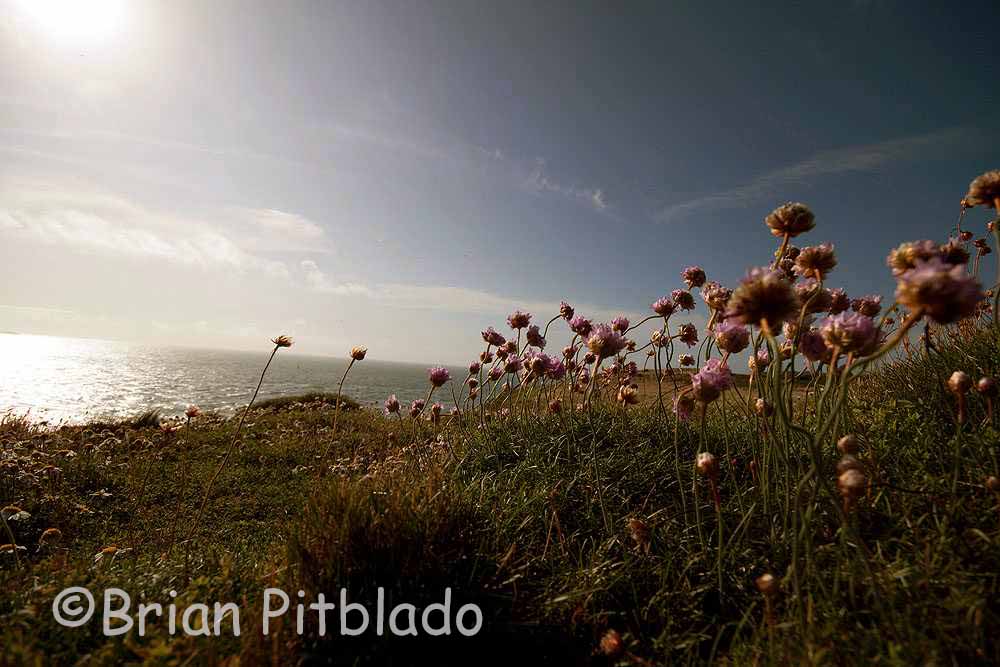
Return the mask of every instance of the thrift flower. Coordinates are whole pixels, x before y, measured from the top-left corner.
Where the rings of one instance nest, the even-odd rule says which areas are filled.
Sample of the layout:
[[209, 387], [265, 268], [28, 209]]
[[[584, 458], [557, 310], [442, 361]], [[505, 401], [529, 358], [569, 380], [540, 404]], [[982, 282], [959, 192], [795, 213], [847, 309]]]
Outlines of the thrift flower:
[[275, 347], [280, 347], [284, 348], [291, 347], [293, 343], [293, 339], [285, 335], [281, 335], [274, 338], [270, 341], [277, 346]]
[[827, 317], [821, 324], [820, 331], [823, 340], [829, 347], [838, 349], [844, 353], [857, 352], [865, 349], [878, 334], [872, 318], [856, 313], [840, 313], [842, 314]]
[[658, 315], [664, 317], [668, 317], [674, 313], [677, 307], [673, 301], [668, 297], [665, 296], [658, 299], [651, 304], [651, 309]]
[[689, 354], [681, 354], [678, 360], [681, 367], [691, 367], [695, 365], [695, 360], [693, 356]]
[[360, 361], [364, 359], [367, 352], [367, 348], [363, 346], [356, 346], [351, 349], [350, 354], [351, 358], [355, 361]]
[[786, 320], [797, 314], [799, 302], [791, 286], [778, 272], [763, 268], [757, 268], [750, 271], [733, 294], [728, 307], [727, 316], [749, 325], [758, 325], [775, 330]]
[[825, 243], [820, 245], [803, 248], [795, 259], [795, 272], [801, 276], [823, 279], [836, 266], [837, 262], [832, 244]]
[[966, 273], [962, 266], [945, 264], [936, 258], [926, 261], [918, 261], [915, 267], [901, 274], [897, 283], [896, 298], [899, 303], [914, 312], [923, 311], [938, 324], [948, 324], [972, 315], [983, 297], [978, 281]]
[[574, 309], [571, 305], [564, 301], [563, 300], [560, 304], [559, 312], [561, 317], [568, 322], [573, 319], [574, 315]]
[[739, 353], [749, 345], [750, 339], [750, 334], [748, 328], [737, 322], [729, 320], [726, 320], [715, 327], [715, 341], [720, 350], [734, 354]]
[[674, 401], [674, 413], [680, 421], [688, 421], [695, 407], [695, 401], [691, 394], [686, 392], [678, 395]]
[[693, 295], [688, 291], [678, 289], [671, 292], [671, 298], [679, 309], [689, 311], [695, 309], [695, 303]]
[[716, 282], [712, 281], [704, 284], [701, 290], [702, 297], [706, 304], [713, 310], [720, 311], [724, 310], [732, 294], [732, 290], [725, 287]]
[[696, 327], [690, 323], [686, 323], [681, 325], [678, 331], [678, 337], [680, 341], [684, 343], [689, 347], [696, 345], [698, 341], [698, 332]]
[[887, 259], [887, 263], [892, 270], [894, 276], [899, 277], [905, 272], [915, 267], [918, 261], [926, 261], [939, 256], [941, 249], [932, 241], [926, 240], [903, 243], [895, 249], [891, 251]]
[[577, 316], [572, 318], [569, 323], [571, 331], [576, 334], [585, 339], [589, 336], [592, 330], [593, 326], [590, 320], [581, 316]]
[[828, 291], [829, 301], [828, 313], [835, 315], [848, 310], [852, 304], [844, 289], [839, 288]]
[[401, 406], [400, 402], [395, 394], [392, 394], [385, 400], [384, 405], [386, 414], [398, 414]]
[[531, 325], [527, 331], [526, 337], [528, 345], [543, 349], [546, 344], [546, 340], [541, 334], [538, 325]]
[[507, 321], [511, 329], [519, 330], [528, 326], [530, 322], [532, 315], [515, 309], [515, 312], [508, 316]]
[[489, 345], [498, 347], [502, 345], [506, 342], [506, 339], [492, 327], [488, 327], [486, 330], [482, 331], [482, 339]]
[[438, 388], [442, 386], [451, 379], [449, 371], [443, 367], [433, 367], [428, 370], [428, 374], [429, 380], [433, 387]]
[[628, 318], [622, 315], [621, 315], [611, 320], [611, 326], [612, 330], [619, 333], [623, 333], [628, 330], [630, 322]]
[[717, 358], [708, 360], [703, 368], [692, 376], [692, 393], [694, 398], [703, 403], [709, 403], [717, 399], [725, 389], [732, 387], [733, 381], [731, 373], [727, 365]]
[[802, 334], [800, 339], [798, 348], [805, 358], [812, 362], [827, 361], [830, 355], [823, 336], [818, 329], [810, 329]]
[[871, 317], [875, 317], [881, 309], [882, 296], [873, 294], [851, 300], [851, 309], [859, 314]]
[[587, 346], [597, 359], [603, 359], [617, 355], [626, 345], [625, 339], [619, 333], [606, 324], [600, 324], [593, 329], [590, 337], [587, 340]]
[[681, 273], [682, 280], [683, 280], [689, 289], [700, 288], [706, 281], [706, 273], [700, 266], [690, 266], [683, 269]]
[[773, 210], [765, 219], [765, 224], [770, 228], [773, 235], [779, 237], [795, 237], [814, 228], [815, 224], [814, 215], [806, 205], [799, 203], [787, 203]]
[[1000, 210], [1000, 170], [992, 170], [984, 173], [973, 180], [970, 185], [965, 200], [969, 205], [974, 206], [979, 205]]

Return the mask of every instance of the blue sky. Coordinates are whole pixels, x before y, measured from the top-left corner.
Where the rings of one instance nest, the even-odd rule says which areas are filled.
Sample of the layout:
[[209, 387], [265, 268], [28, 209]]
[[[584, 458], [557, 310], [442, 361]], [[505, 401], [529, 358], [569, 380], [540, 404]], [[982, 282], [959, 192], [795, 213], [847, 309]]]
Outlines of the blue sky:
[[[341, 354], [353, 344], [367, 343], [374, 358], [463, 363], [479, 350], [478, 331], [519, 306], [546, 318], [562, 297], [596, 317], [647, 311], [649, 302], [679, 286], [679, 269], [702, 263], [712, 278], [733, 285], [747, 267], [766, 262], [774, 244], [761, 220], [777, 203], [801, 199], [816, 211], [817, 227], [802, 243], [835, 242], [841, 264], [832, 281], [854, 294], [893, 291], [884, 255], [902, 240], [946, 237], [970, 179], [997, 164], [1000, 72], [995, 47], [1000, 11], [993, 3], [803, 3], [427, 3], [231, 2], [79, 0], [72, 11], [59, 0], [0, 0], [0, 329], [249, 349], [278, 332], [291, 333], [310, 352]], [[970, 228], [981, 234], [987, 214], [976, 211]]]

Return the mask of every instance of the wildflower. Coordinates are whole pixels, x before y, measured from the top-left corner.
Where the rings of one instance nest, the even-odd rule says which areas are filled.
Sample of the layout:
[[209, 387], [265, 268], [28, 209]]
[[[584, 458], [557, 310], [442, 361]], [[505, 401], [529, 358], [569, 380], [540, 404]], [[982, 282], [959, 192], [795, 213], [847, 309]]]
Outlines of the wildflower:
[[927, 240], [902, 243], [895, 249], [891, 251], [887, 259], [887, 263], [892, 270], [893, 275], [898, 277], [907, 271], [915, 267], [918, 261], [927, 261], [940, 255], [940, 249], [933, 241]]
[[[960, 232], [959, 237], [960, 242], [967, 242], [973, 238], [973, 232], [965, 230]], [[955, 261], [950, 263], [956, 263]]]
[[416, 419], [420, 415], [423, 410], [425, 406], [425, 401], [422, 399], [418, 399], [411, 402], [411, 407], [409, 413], [410, 417]]
[[562, 403], [560, 399], [557, 398], [550, 401], [548, 405], [548, 411], [552, 414], [560, 414], [562, 410]]
[[798, 348], [805, 358], [812, 362], [823, 361], [829, 360], [829, 351], [822, 335], [817, 329], [810, 329], [802, 334], [800, 339]]
[[979, 394], [992, 398], [997, 396], [998, 392], [997, 382], [991, 377], [981, 377], [976, 384], [976, 389]]
[[681, 277], [689, 289], [700, 288], [706, 281], [706, 273], [700, 266], [690, 266], [683, 269], [681, 273]]
[[675, 303], [668, 297], [665, 296], [658, 299], [651, 304], [651, 309], [658, 315], [664, 317], [668, 317], [674, 313], [677, 307]]
[[523, 366], [522, 359], [515, 355], [510, 355], [505, 361], [503, 369], [506, 373], [511, 374], [517, 373]]
[[200, 408], [196, 405], [191, 404], [193, 405], [189, 405], [185, 411], [185, 415], [189, 420], [200, 416], [201, 412]]
[[442, 386], [451, 379], [449, 371], [443, 367], [433, 367], [428, 370], [429, 381], [433, 387], [438, 388]]
[[994, 493], [1000, 494], [1000, 478], [994, 476], [990, 476], [985, 480], [985, 485], [988, 490]]
[[762, 398], [758, 398], [755, 402], [755, 412], [762, 417], [768, 417], [772, 415], [774, 411], [773, 405], [772, 405]]
[[659, 330], [653, 330], [650, 334], [650, 342], [656, 347], [663, 347], [667, 345], [668, 338], [663, 331]]
[[792, 238], [809, 231], [815, 226], [814, 215], [806, 205], [799, 203], [787, 203], [773, 210], [765, 219], [765, 224], [770, 228], [773, 235], [779, 237], [785, 236]]
[[967, 394], [972, 387], [972, 380], [967, 374], [962, 371], [956, 371], [949, 377], [948, 384], [947, 382], [949, 390], [956, 394]]
[[568, 322], [573, 319], [574, 315], [574, 309], [571, 305], [564, 301], [561, 301], [559, 311], [561, 317]]
[[494, 359], [494, 354], [489, 352], [485, 352], [480, 353], [480, 360], [482, 364], [487, 364], [491, 363]]
[[587, 346], [597, 359], [604, 359], [618, 354], [626, 345], [625, 339], [617, 331], [605, 324], [600, 324], [594, 328], [590, 336], [587, 340]]
[[851, 309], [859, 314], [871, 317], [875, 317], [880, 312], [882, 297], [876, 294], [872, 294], [851, 300]]
[[516, 309], [512, 314], [508, 316], [507, 321], [511, 329], [518, 330], [528, 326], [532, 317], [530, 313], [526, 313]]
[[274, 338], [270, 341], [277, 347], [286, 348], [292, 346], [293, 342], [292, 338], [285, 335], [281, 335]]
[[633, 384], [631, 385], [624, 385], [619, 388], [617, 396], [618, 402], [624, 406], [635, 405], [639, 403], [638, 390], [638, 386]]
[[58, 528], [50, 527], [44, 531], [40, 537], [39, 542], [40, 545], [61, 541], [62, 537], [62, 533]]
[[698, 341], [698, 334], [697, 329], [692, 323], [686, 323], [681, 325], [678, 331], [678, 337], [680, 341], [684, 343], [689, 347], [694, 346]]
[[733, 291], [713, 281], [704, 284], [701, 290], [701, 294], [703, 299], [710, 309], [717, 311], [724, 311]]
[[841, 314], [825, 318], [821, 324], [820, 331], [823, 341], [830, 347], [845, 353], [857, 352], [866, 348], [877, 334], [872, 318], [856, 313], [841, 313]]
[[717, 358], [712, 358], [699, 371], [692, 376], [692, 391], [694, 398], [703, 403], [709, 403], [715, 400], [720, 396], [722, 391], [732, 387], [733, 381], [731, 373], [727, 365]]
[[[963, 240], [967, 241], [966, 234], [971, 238], [971, 232], [962, 232], [959, 238], [950, 238], [948, 242], [939, 247], [939, 256], [945, 263], [952, 264], [966, 264], [971, 256], [964, 245]], [[978, 240], [976, 247], [978, 247]]]
[[686, 392], [680, 394], [675, 398], [673, 407], [675, 414], [680, 421], [688, 421], [695, 407], [695, 401], [691, 394]]
[[839, 452], [843, 455], [853, 455], [857, 453], [858, 447], [857, 437], [852, 434], [848, 434], [839, 439], [836, 446]]
[[992, 170], [984, 173], [974, 179], [970, 184], [968, 193], [964, 199], [969, 205], [974, 206], [979, 205], [1000, 210], [1000, 170]]
[[353, 346], [350, 352], [351, 359], [354, 361], [359, 361], [364, 360], [367, 352], [367, 348], [363, 346]]
[[479, 373], [482, 367], [480, 362], [476, 361], [470, 363], [468, 370], [470, 375], [475, 375]]
[[978, 281], [967, 274], [962, 266], [945, 264], [939, 259], [933, 258], [926, 261], [918, 261], [915, 267], [900, 275], [896, 292], [896, 299], [902, 305], [915, 312], [924, 312], [938, 324], [948, 324], [973, 314], [983, 296]]
[[548, 365], [545, 372], [548, 377], [554, 380], [560, 380], [565, 376], [567, 368], [562, 361], [554, 357], [548, 357]]
[[790, 284], [776, 272], [765, 268], [757, 268], [750, 271], [733, 294], [729, 304], [727, 316], [749, 325], [759, 325], [766, 329], [780, 327], [783, 322], [796, 314], [799, 304], [797, 297]]
[[681, 354], [678, 360], [681, 367], [690, 367], [695, 365], [695, 360], [693, 356], [689, 354]]
[[644, 552], [648, 553], [651, 540], [651, 531], [647, 523], [637, 518], [629, 518], [627, 525], [631, 538], [635, 543], [636, 547]]
[[748, 366], [751, 371], [766, 369], [770, 363], [770, 354], [767, 349], [760, 349], [755, 354], [750, 356], [748, 360]]
[[0, 516], [6, 521], [11, 521], [15, 522], [27, 520], [32, 516], [27, 512], [15, 505], [9, 505], [0, 510]]
[[477, 378], [472, 377], [467, 380], [467, 384], [471, 390], [475, 390], [479, 386], [479, 382]]
[[498, 347], [504, 344], [507, 340], [503, 336], [492, 327], [489, 327], [481, 333], [483, 340], [489, 345]]
[[822, 289], [820, 284], [815, 278], [808, 278], [794, 285], [794, 290], [800, 303], [804, 305], [807, 313], [813, 313], [824, 312], [829, 309], [831, 297], [828, 291]]
[[750, 334], [747, 328], [737, 322], [729, 320], [725, 320], [715, 328], [715, 337], [716, 343], [719, 349], [732, 354], [736, 354], [740, 352], [748, 346], [750, 341]]
[[755, 582], [757, 588], [761, 594], [768, 598], [772, 598], [777, 595], [780, 590], [780, 585], [777, 579], [769, 573], [765, 573], [756, 579]]
[[803, 248], [795, 260], [795, 271], [799, 276], [813, 277], [821, 281], [836, 266], [837, 262], [832, 243], [824, 243], [820, 245]]
[[849, 512], [854, 506], [859, 498], [863, 495], [867, 482], [865, 475], [858, 467], [849, 467], [838, 475], [837, 484], [838, 489], [844, 500], [844, 504], [845, 512]]
[[431, 415], [430, 416], [432, 422], [437, 423], [439, 420], [444, 406], [440, 403], [434, 402], [431, 407], [430, 410]]
[[602, 654], [612, 659], [622, 656], [625, 651], [624, 643], [619, 633], [613, 629], [609, 629], [603, 636], [600, 641], [599, 647]]
[[541, 334], [538, 325], [531, 325], [527, 331], [526, 337], [528, 345], [543, 349], [546, 344], [546, 340]]
[[708, 452], [702, 452], [697, 455], [696, 462], [696, 468], [699, 474], [709, 478], [717, 477], [718, 473], [718, 463], [715, 456]]
[[621, 316], [616, 317], [611, 320], [611, 326], [612, 330], [619, 333], [623, 333], [627, 331], [629, 327], [630, 322], [628, 318], [623, 315], [619, 315]]
[[591, 365], [596, 361], [597, 357], [593, 353], [589, 352], [585, 354], [583, 361], [585, 365]]
[[577, 316], [572, 318], [569, 323], [571, 331], [582, 338], [586, 339], [591, 333], [593, 326], [590, 320], [581, 316]]
[[851, 301], [848, 297], [844, 289], [839, 288], [828, 291], [829, 301], [828, 312], [833, 315], [838, 314], [847, 310], [851, 307]]
[[671, 298], [679, 309], [689, 311], [695, 309], [695, 303], [693, 295], [689, 291], [678, 289], [671, 292]]
[[384, 402], [385, 410], [386, 414], [398, 414], [400, 410], [400, 402], [395, 394], [391, 394]]

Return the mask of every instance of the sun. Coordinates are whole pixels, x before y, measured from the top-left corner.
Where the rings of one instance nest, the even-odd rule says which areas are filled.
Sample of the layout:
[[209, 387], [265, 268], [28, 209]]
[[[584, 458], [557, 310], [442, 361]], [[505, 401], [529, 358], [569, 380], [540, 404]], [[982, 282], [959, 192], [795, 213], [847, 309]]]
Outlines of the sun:
[[124, 21], [126, 0], [19, 0], [18, 5], [22, 13], [34, 21], [39, 29], [57, 41], [77, 44], [82, 42], [99, 43], [111, 37], [120, 30]]

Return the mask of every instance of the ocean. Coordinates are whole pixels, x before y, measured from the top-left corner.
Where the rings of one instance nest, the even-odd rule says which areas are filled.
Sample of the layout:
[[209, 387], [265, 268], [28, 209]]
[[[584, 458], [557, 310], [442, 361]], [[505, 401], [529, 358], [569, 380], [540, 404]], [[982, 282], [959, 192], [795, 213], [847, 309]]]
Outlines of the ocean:
[[[197, 404], [201, 409], [230, 413], [249, 401], [271, 349], [265, 345], [260, 352], [213, 350], [157, 346], [126, 342], [17, 334], [0, 334], [0, 413], [27, 414], [32, 421], [78, 423], [94, 419], [129, 417], [150, 409], [158, 409], [165, 415], [181, 415], [189, 404]], [[348, 360], [303, 354], [294, 346], [279, 350], [269, 369], [258, 399], [316, 391], [335, 392]], [[393, 392], [404, 402], [425, 397], [428, 386], [426, 365], [384, 362], [367, 359], [354, 365], [345, 383], [343, 393], [366, 405], [379, 405]], [[448, 384], [434, 396], [448, 407], [452, 404], [451, 391]], [[451, 368], [452, 377], [465, 378], [461, 369]]]

